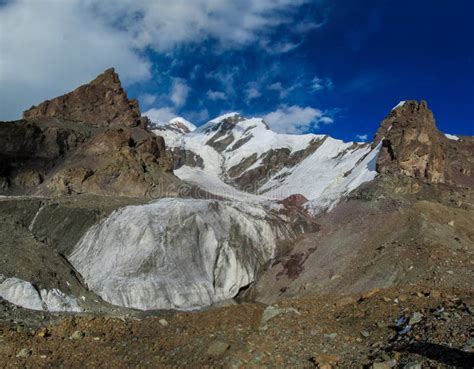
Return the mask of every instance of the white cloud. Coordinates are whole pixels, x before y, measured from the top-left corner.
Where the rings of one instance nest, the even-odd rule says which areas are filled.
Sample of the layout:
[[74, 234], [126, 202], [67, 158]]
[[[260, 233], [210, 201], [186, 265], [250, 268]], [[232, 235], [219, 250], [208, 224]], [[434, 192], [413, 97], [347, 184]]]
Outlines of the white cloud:
[[280, 82], [275, 82], [267, 87], [268, 90], [278, 92], [280, 100], [281, 99], [283, 99], [287, 97], [291, 92], [300, 87], [301, 87], [301, 83], [296, 83], [293, 85], [287, 88], [283, 87], [282, 83]]
[[[296, 9], [310, 0], [172, 0], [84, 0], [50, 1], [25, 0], [8, 2], [0, 7], [0, 119], [11, 119], [19, 117], [21, 111], [48, 98], [62, 94], [81, 84], [89, 81], [105, 69], [114, 66], [126, 84], [150, 78], [150, 62], [142, 57], [143, 52], [150, 48], [160, 53], [173, 52], [176, 47], [195, 44], [208, 40], [216, 40], [221, 49], [240, 48], [268, 37], [277, 27], [291, 23]], [[175, 105], [185, 104], [185, 89], [173, 95]], [[282, 51], [290, 50], [292, 46], [288, 43], [278, 46]], [[226, 94], [232, 89], [230, 78], [227, 82]]]
[[266, 114], [263, 118], [274, 131], [285, 133], [302, 133], [307, 132], [311, 129], [319, 128], [319, 124], [328, 124], [333, 123], [333, 119], [325, 115], [321, 110], [310, 107], [302, 107], [295, 105], [291, 106], [281, 105], [276, 111]]
[[207, 90], [207, 96], [210, 100], [214, 101], [221, 100], [226, 100], [227, 98], [226, 94], [224, 92], [220, 91]]
[[239, 74], [240, 70], [238, 67], [233, 67], [228, 70], [222, 71], [216, 71], [210, 72], [206, 74], [206, 78], [213, 79], [220, 82], [225, 91], [227, 95], [234, 95], [235, 92], [234, 83], [236, 76]]
[[172, 87], [170, 95], [170, 99], [176, 107], [180, 107], [184, 105], [185, 105], [188, 95], [191, 89], [186, 83], [186, 81], [180, 78], [174, 78], [172, 82]]
[[361, 141], [367, 141], [368, 137], [368, 135], [366, 134], [357, 134], [356, 136], [356, 140]]
[[316, 76], [317, 77], [314, 77], [311, 83], [311, 87], [314, 92], [320, 91], [325, 89], [332, 90], [334, 87], [333, 81], [329, 78], [320, 78]]
[[143, 115], [148, 117], [151, 121], [155, 123], [162, 124], [166, 123], [177, 116], [177, 115], [173, 108], [168, 107], [164, 107], [162, 108], [153, 108], [143, 113]]
[[143, 103], [145, 106], [149, 106], [153, 104], [156, 100], [157, 99], [157, 95], [153, 94], [145, 93], [139, 96], [139, 101]]
[[121, 20], [121, 26], [134, 36], [135, 45], [140, 48], [150, 46], [159, 52], [171, 50], [177, 45], [200, 42], [207, 39], [214, 39], [218, 41], [222, 48], [234, 48], [254, 42], [260, 39], [262, 34], [267, 34], [273, 29], [279, 26], [291, 23], [292, 19], [291, 15], [303, 4], [310, 0], [207, 0], [175, 0], [171, 1], [159, 0], [152, 1], [128, 0], [88, 0], [94, 5], [97, 12], [111, 23]]
[[300, 43], [294, 43], [289, 41], [273, 42], [272, 42], [268, 40], [263, 40], [260, 42], [260, 46], [266, 51], [270, 54], [281, 54], [289, 52], [295, 49], [299, 46], [300, 46]]
[[9, 3], [0, 7], [0, 119], [18, 119], [22, 111], [49, 98], [65, 93], [81, 84], [86, 83], [109, 67], [114, 66], [124, 82], [128, 83], [149, 78], [151, 66], [132, 49], [132, 40], [129, 34], [107, 26], [78, 0], [58, 1], [27, 1]]
[[260, 91], [255, 87], [254, 86], [250, 86], [245, 90], [246, 98], [247, 101], [251, 101], [252, 99], [256, 99], [260, 97], [261, 95]]
[[189, 119], [190, 121], [198, 123], [207, 121], [209, 118], [209, 113], [207, 109], [203, 109], [198, 111], [193, 111], [186, 113], [186, 115]]

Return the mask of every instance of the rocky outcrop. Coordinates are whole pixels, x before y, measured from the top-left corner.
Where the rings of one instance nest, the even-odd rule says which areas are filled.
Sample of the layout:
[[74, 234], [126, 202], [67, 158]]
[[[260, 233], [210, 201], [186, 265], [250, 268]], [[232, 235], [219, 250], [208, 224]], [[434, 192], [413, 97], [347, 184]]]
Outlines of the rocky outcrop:
[[465, 137], [457, 141], [451, 140], [439, 131], [436, 126], [433, 114], [427, 105], [426, 101], [407, 101], [401, 103], [391, 111], [387, 118], [383, 122], [375, 137], [374, 147], [382, 141], [382, 147], [377, 162], [377, 171], [382, 174], [403, 175], [431, 183], [445, 183], [459, 185], [473, 185], [472, 174], [474, 167], [472, 156], [474, 148], [472, 138]]
[[70, 152], [89, 139], [94, 132], [87, 130], [78, 130], [68, 124], [58, 124], [54, 119], [47, 124], [41, 124], [31, 121], [0, 122], [0, 185], [0, 193], [20, 194], [33, 192], [43, 183], [48, 174], [56, 164]]
[[113, 69], [109, 69], [89, 83], [65, 95], [43, 103], [25, 112], [23, 120], [12, 122], [0, 122], [0, 194], [55, 194], [89, 194], [140, 197], [158, 197], [164, 194], [175, 194], [180, 181], [172, 173], [172, 162], [166, 151], [163, 138], [155, 135], [147, 127], [147, 118], [141, 117], [137, 102], [129, 100], [120, 83], [118, 76]]
[[110, 129], [97, 135], [87, 142], [79, 147], [73, 154], [69, 156], [61, 166], [51, 174], [45, 184], [47, 189], [56, 194], [80, 194], [85, 193], [103, 195], [113, 194], [121, 196], [145, 197], [157, 197], [163, 194], [173, 194], [179, 180], [172, 175], [172, 162], [166, 154], [164, 141], [161, 137], [155, 136], [140, 128], [125, 129], [119, 129]]
[[106, 127], [122, 125], [133, 127], [147, 121], [140, 118], [140, 112], [137, 99], [129, 100], [126, 93], [122, 87], [119, 77], [113, 68], [110, 68], [89, 83], [81, 86], [69, 93], [44, 102], [25, 111], [22, 116], [26, 119], [51, 118], [52, 117], [84, 123], [100, 127]]

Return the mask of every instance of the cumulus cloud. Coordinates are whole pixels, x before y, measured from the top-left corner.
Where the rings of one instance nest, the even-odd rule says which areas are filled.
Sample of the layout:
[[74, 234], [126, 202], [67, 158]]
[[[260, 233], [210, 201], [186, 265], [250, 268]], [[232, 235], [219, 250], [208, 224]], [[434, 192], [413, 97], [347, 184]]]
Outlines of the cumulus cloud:
[[164, 124], [166, 123], [177, 116], [177, 115], [173, 108], [168, 107], [164, 107], [162, 108], [153, 108], [143, 113], [143, 115], [148, 117], [152, 122], [159, 124]]
[[266, 114], [263, 118], [273, 130], [283, 133], [304, 133], [310, 130], [319, 128], [321, 124], [329, 124], [333, 123], [333, 119], [325, 114], [321, 110], [310, 107], [302, 107], [295, 105], [290, 106], [286, 105], [281, 105], [276, 111]]
[[149, 46], [160, 52], [169, 50], [178, 45], [186, 43], [194, 43], [209, 39], [217, 40], [223, 48], [234, 48], [258, 41], [262, 34], [268, 34], [272, 29], [285, 24], [289, 24], [292, 20], [291, 15], [303, 4], [310, 0], [192, 0], [179, 0], [167, 1], [163, 0], [149, 1], [125, 0], [89, 0], [94, 6], [96, 12], [113, 24], [120, 20], [121, 26], [134, 36], [135, 45], [140, 48]]
[[[151, 78], [151, 63], [143, 56], [147, 50], [152, 49], [159, 53], [171, 53], [180, 46], [198, 44], [208, 40], [215, 41], [222, 50], [238, 48], [258, 42], [261, 38], [269, 38], [278, 27], [290, 23], [297, 9], [310, 0], [192, 0], [155, 1], [141, 0], [83, 0], [51, 1], [19, 0], [0, 3], [0, 105], [0, 119], [11, 119], [19, 117], [22, 110], [45, 99], [62, 94], [81, 84], [88, 82], [105, 69], [112, 66], [116, 68], [126, 85]], [[174, 105], [180, 105], [189, 91], [184, 87], [174, 95]], [[292, 46], [288, 43], [278, 46], [282, 52], [290, 50]], [[226, 81], [228, 90], [232, 89], [230, 79]]]
[[174, 106], [178, 108], [183, 106], [186, 102], [188, 95], [191, 90], [191, 89], [187, 84], [185, 80], [180, 78], [174, 78], [172, 82], [172, 87], [170, 96], [170, 100], [173, 102]]
[[16, 119], [20, 117], [23, 110], [46, 99], [65, 93], [76, 87], [93, 79], [97, 74], [114, 65], [124, 82], [129, 83], [150, 77], [150, 64], [136, 53], [132, 46], [132, 40], [129, 34], [106, 25], [78, 0], [58, 1], [26, 1], [17, 1], [0, 6], [0, 119]]
[[209, 99], [213, 101], [222, 100], [226, 100], [227, 98], [226, 94], [224, 92], [220, 91], [219, 91], [208, 90], [206, 94]]
[[145, 106], [149, 106], [153, 104], [156, 100], [157, 99], [157, 95], [153, 94], [145, 93], [139, 96], [139, 101]]

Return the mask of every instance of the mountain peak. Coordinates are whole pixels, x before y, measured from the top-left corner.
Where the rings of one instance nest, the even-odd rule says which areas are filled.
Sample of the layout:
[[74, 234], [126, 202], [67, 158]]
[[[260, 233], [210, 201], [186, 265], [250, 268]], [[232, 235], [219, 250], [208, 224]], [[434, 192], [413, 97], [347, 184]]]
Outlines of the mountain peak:
[[374, 145], [377, 145], [389, 131], [393, 130], [412, 128], [410, 129], [427, 130], [431, 132], [438, 132], [433, 114], [429, 108], [427, 102], [423, 100], [419, 102], [415, 100], [409, 100], [407, 101], [402, 101], [392, 109], [386, 118], [382, 121], [381, 125], [376, 134]]
[[406, 176], [420, 179], [424, 181], [435, 183], [447, 181], [445, 146], [446, 139], [436, 127], [434, 116], [425, 101], [418, 101], [410, 100], [397, 105], [384, 120], [376, 135], [374, 146], [382, 142], [382, 147], [377, 162], [377, 170], [381, 173], [401, 174]]
[[129, 100], [125, 91], [122, 86], [118, 75], [113, 68], [109, 68], [90, 82], [81, 86], [70, 92], [64, 95], [45, 101], [38, 105], [30, 108], [23, 113], [23, 118], [29, 119], [55, 118], [80, 122], [86, 124], [96, 126], [137, 126], [140, 122], [140, 112], [137, 100], [133, 99]]
[[176, 129], [177, 130], [184, 134], [189, 133], [195, 130], [196, 130], [197, 127], [192, 123], [182, 117], [175, 117], [168, 122], [167, 127]]
[[208, 123], [219, 123], [225, 120], [243, 120], [244, 118], [240, 113], [236, 112], [230, 112], [221, 115], [209, 121]]

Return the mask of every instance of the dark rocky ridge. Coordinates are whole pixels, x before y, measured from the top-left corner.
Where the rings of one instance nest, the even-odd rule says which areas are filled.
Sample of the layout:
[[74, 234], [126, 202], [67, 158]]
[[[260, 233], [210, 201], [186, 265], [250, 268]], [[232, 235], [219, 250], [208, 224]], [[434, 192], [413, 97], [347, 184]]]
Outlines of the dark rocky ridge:
[[119, 77], [113, 68], [108, 69], [89, 83], [81, 86], [69, 93], [43, 102], [37, 106], [32, 107], [23, 113], [23, 118], [27, 119], [48, 118], [54, 117], [66, 120], [81, 122], [100, 127], [125, 126], [133, 127], [146, 122], [146, 119], [140, 118], [140, 110], [136, 99], [129, 100], [126, 93], [122, 87]]
[[180, 181], [172, 173], [172, 163], [166, 152], [164, 140], [150, 132], [147, 127], [148, 119], [141, 116], [136, 100], [129, 100], [121, 85], [118, 75], [112, 69], [108, 69], [91, 82], [78, 88], [72, 92], [43, 103], [24, 112], [24, 119], [13, 122], [0, 122], [0, 194], [37, 194], [50, 195], [87, 194], [141, 197], [158, 197], [162, 195], [175, 193]]

